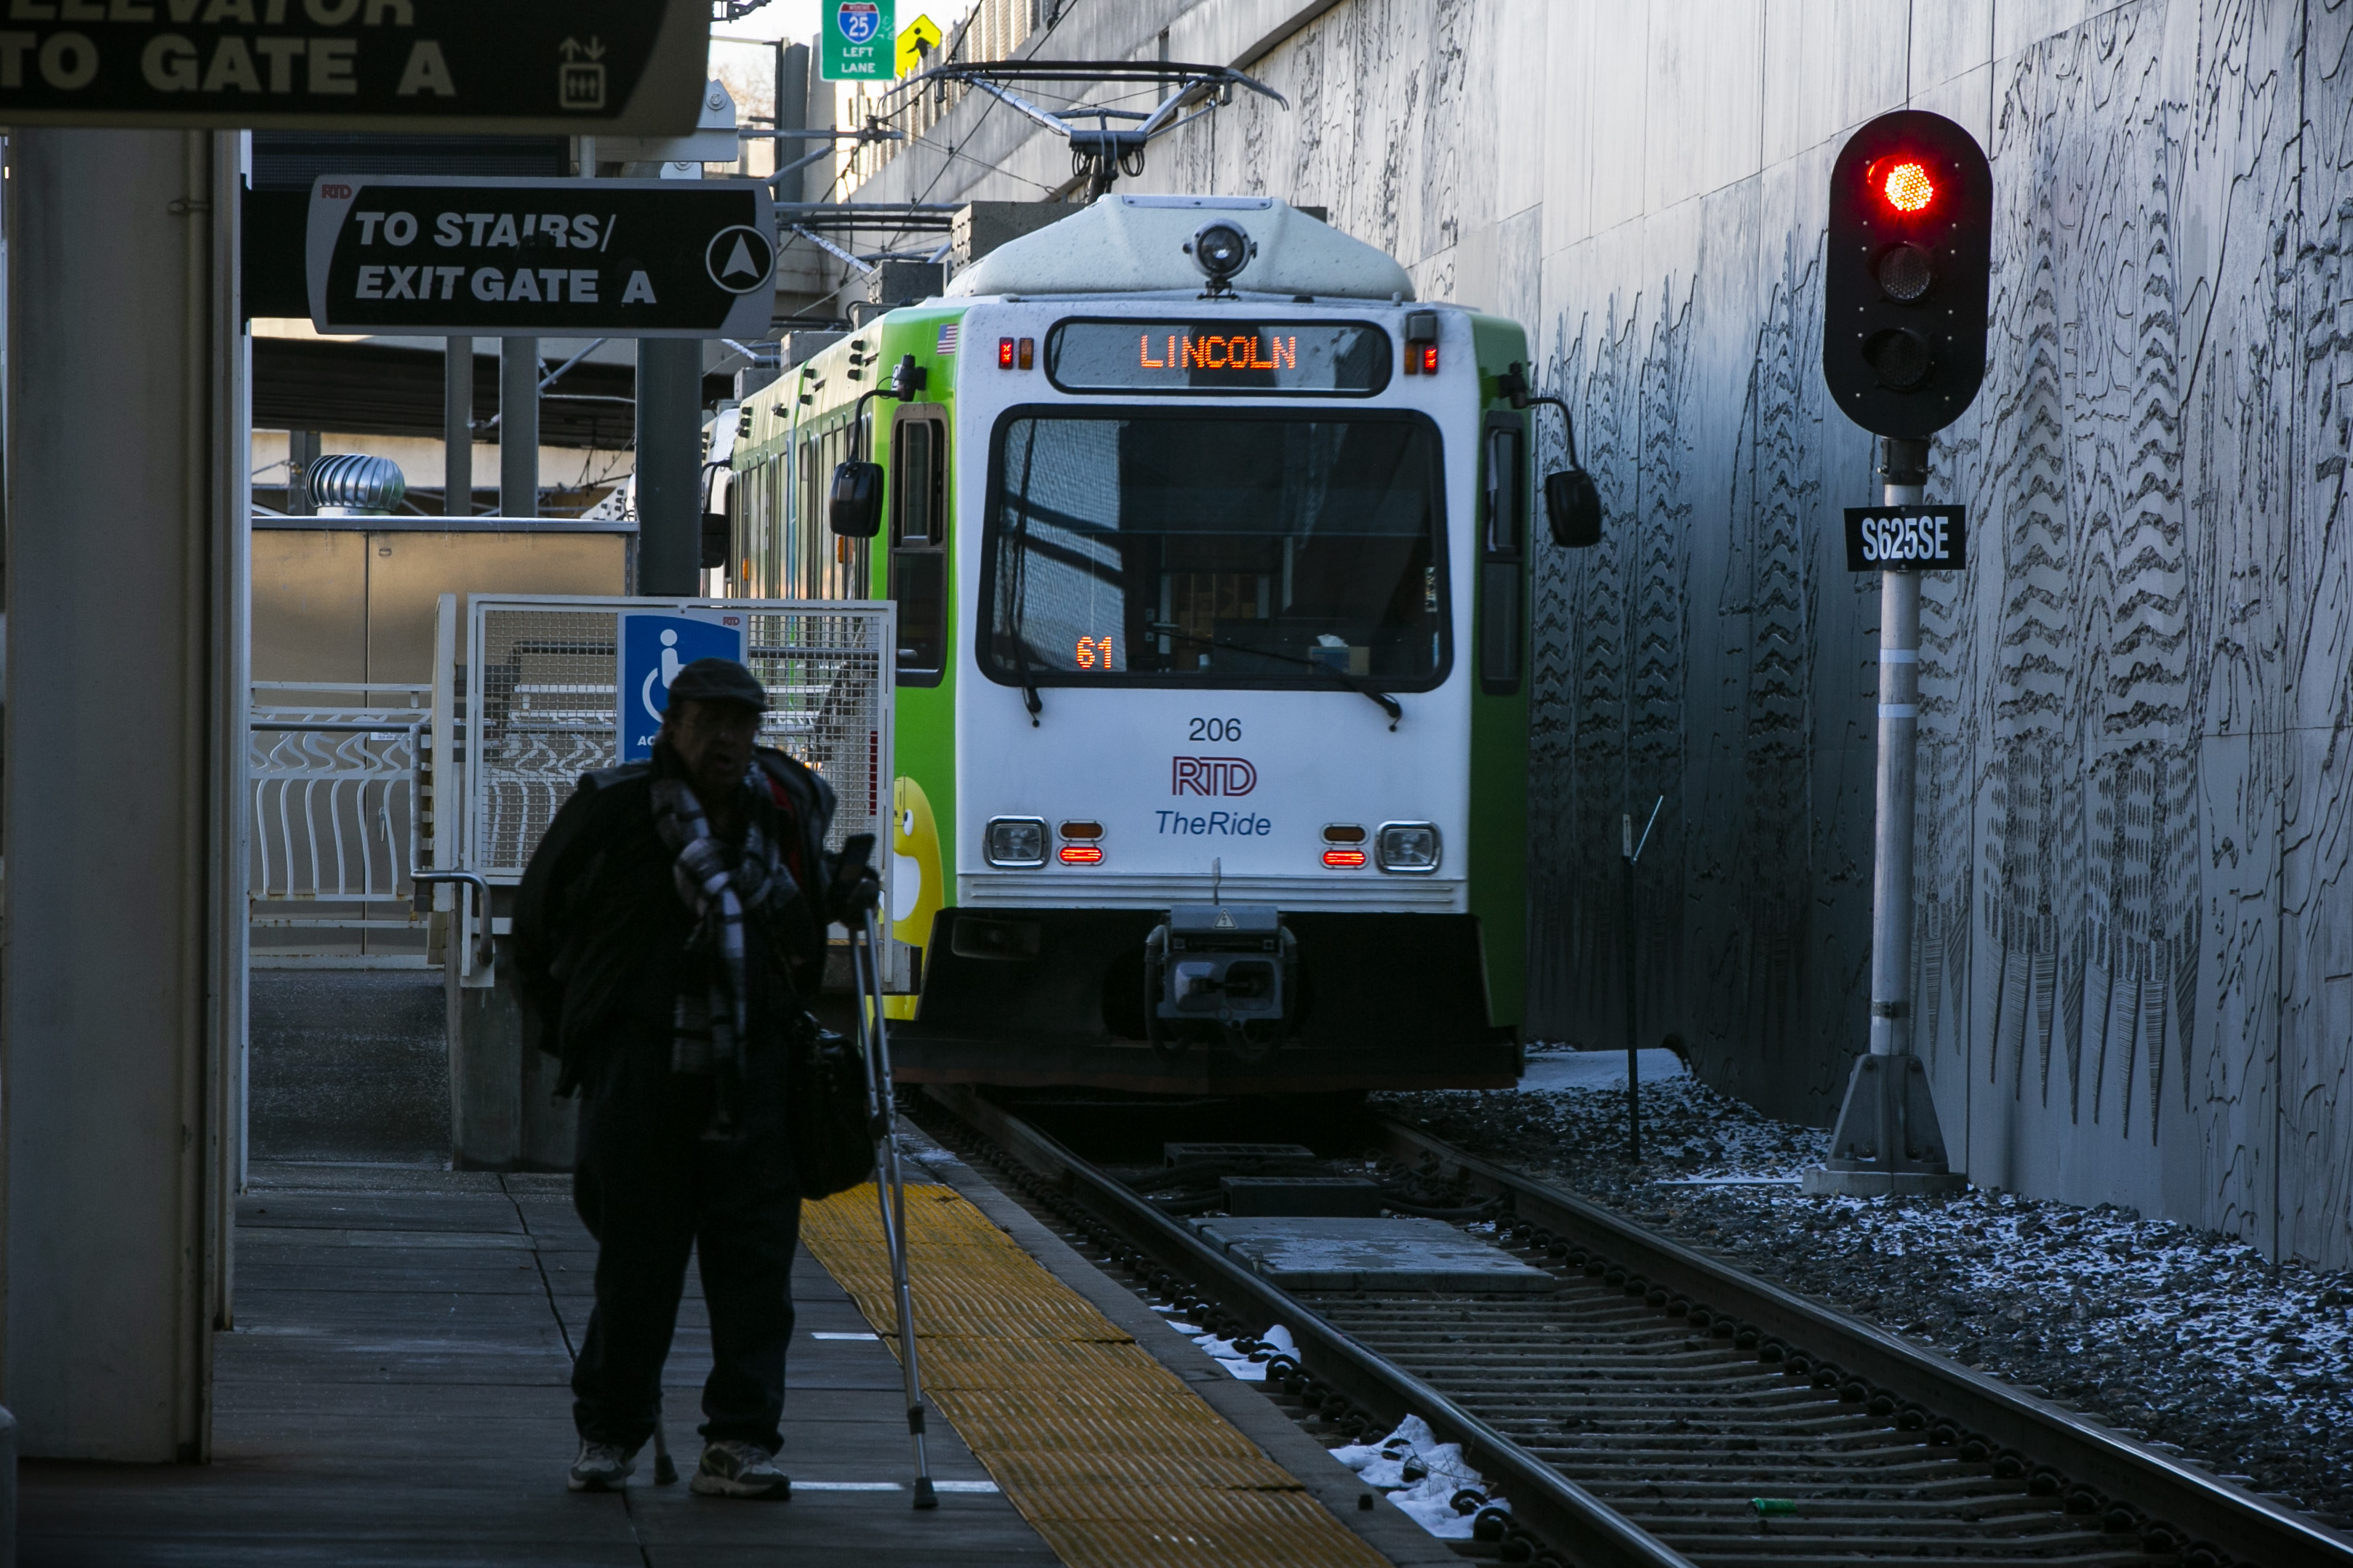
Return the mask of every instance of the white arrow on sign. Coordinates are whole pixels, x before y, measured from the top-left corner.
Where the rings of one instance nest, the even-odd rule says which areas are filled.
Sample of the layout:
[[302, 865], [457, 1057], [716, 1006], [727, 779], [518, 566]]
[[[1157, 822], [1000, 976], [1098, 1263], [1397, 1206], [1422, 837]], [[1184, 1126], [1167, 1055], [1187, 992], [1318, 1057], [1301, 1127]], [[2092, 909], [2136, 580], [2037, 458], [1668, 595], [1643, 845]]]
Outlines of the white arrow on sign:
[[715, 234], [706, 248], [706, 268], [714, 284], [731, 293], [741, 295], [756, 291], [771, 279], [775, 260], [774, 247], [756, 228], [736, 225]]

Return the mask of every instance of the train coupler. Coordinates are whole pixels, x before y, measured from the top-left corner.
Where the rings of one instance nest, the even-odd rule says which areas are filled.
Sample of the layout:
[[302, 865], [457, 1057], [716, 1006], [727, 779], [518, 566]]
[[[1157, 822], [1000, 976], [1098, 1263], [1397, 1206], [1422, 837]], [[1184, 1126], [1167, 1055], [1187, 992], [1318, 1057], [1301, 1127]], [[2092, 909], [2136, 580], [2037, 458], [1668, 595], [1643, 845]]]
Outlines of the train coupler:
[[1190, 1044], [1225, 1045], [1245, 1062], [1260, 1060], [1285, 1039], [1296, 1013], [1298, 988], [1297, 941], [1274, 906], [1252, 904], [1176, 905], [1145, 940], [1144, 1011], [1149, 1042], [1156, 1051], [1171, 1056]]

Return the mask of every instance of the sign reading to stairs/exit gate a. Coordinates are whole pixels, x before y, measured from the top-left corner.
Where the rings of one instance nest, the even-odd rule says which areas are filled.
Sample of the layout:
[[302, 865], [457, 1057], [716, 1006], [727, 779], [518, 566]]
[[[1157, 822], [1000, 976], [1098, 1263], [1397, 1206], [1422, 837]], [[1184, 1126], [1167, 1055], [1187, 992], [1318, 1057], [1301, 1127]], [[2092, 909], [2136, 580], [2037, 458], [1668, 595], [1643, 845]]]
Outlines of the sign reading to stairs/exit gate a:
[[0, 23], [0, 124], [480, 132], [670, 136], [692, 131], [704, 85], [711, 10], [705, 0], [11, 0]]
[[311, 320], [321, 332], [439, 336], [759, 337], [765, 333], [773, 312], [774, 217], [769, 190], [757, 181], [443, 179], [330, 174], [313, 183], [306, 255]]

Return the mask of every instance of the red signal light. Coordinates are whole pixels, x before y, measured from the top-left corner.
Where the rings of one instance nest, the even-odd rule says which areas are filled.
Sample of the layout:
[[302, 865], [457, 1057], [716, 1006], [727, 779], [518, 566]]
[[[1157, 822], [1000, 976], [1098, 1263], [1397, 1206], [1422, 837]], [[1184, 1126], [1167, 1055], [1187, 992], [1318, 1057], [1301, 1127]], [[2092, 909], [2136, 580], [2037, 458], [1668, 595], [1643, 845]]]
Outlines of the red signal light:
[[1013, 337], [1004, 337], [1000, 339], [998, 349], [998, 364], [1001, 369], [1012, 369], [1015, 363], [1016, 341]]
[[1103, 858], [1103, 849], [1092, 844], [1070, 844], [1060, 847], [1059, 857], [1062, 863], [1077, 865], [1100, 863]]
[[1325, 850], [1323, 855], [1323, 862], [1326, 867], [1335, 868], [1360, 868], [1367, 863], [1367, 854], [1362, 849], [1335, 849]]
[[1938, 188], [1926, 165], [1917, 159], [1899, 155], [1875, 163], [1869, 178], [1883, 203], [1896, 213], [1910, 216], [1924, 212], [1935, 202]]

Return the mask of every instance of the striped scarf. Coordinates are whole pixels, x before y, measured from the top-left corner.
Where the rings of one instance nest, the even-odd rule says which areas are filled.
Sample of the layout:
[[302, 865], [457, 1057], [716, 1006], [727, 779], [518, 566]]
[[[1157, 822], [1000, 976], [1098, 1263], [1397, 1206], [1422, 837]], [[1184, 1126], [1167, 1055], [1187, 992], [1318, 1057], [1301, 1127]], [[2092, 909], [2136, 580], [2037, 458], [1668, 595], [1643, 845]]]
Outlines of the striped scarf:
[[685, 949], [690, 959], [675, 1005], [671, 1071], [714, 1077], [712, 1136], [733, 1136], [739, 1125], [748, 1023], [744, 922], [746, 915], [786, 907], [799, 892], [773, 835], [764, 831], [754, 806], [760, 793], [754, 775], [746, 773], [746, 824], [744, 846], [738, 852], [712, 835], [700, 802], [683, 779], [657, 776], [651, 786], [658, 835], [675, 854], [672, 877], [681, 898], [697, 922]]

